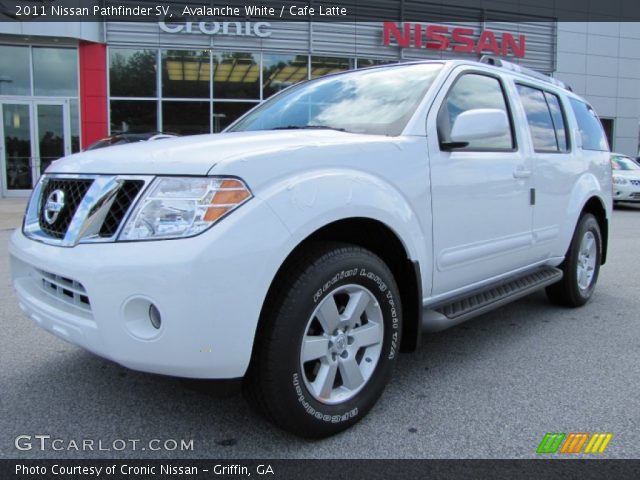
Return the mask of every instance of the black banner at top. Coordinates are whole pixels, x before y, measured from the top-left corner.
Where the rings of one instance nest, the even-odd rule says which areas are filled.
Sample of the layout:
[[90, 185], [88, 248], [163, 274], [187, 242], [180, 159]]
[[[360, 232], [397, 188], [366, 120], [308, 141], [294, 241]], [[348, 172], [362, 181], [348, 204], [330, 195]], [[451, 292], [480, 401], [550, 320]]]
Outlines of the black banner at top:
[[516, 22], [567, 21], [609, 22], [640, 22], [640, 2], [636, 0], [411, 0], [196, 0], [189, 1], [109, 0], [0, 0], [0, 21], [9, 22], [71, 22], [134, 21], [138, 22], [223, 21], [250, 21], [377, 22], [384, 21], [427, 22], [462, 22], [493, 21]]

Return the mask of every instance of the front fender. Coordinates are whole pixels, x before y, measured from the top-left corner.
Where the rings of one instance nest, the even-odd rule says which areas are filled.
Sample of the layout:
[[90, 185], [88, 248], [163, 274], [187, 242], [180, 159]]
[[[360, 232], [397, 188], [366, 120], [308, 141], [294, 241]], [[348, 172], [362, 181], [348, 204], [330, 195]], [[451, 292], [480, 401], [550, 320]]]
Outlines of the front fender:
[[306, 238], [319, 229], [336, 221], [352, 218], [366, 218], [379, 221], [391, 229], [398, 237], [403, 244], [410, 259], [420, 263], [422, 267], [423, 285], [430, 285], [430, 278], [425, 278], [424, 272], [430, 271], [423, 264], [431, 247], [431, 236], [426, 234], [425, 225], [429, 225], [429, 219], [422, 218], [412, 209], [411, 201], [390, 183], [381, 178], [366, 172], [353, 169], [332, 168], [308, 172], [281, 180], [262, 191], [260, 196], [274, 211], [291, 233], [290, 242], [286, 249], [289, 253]]

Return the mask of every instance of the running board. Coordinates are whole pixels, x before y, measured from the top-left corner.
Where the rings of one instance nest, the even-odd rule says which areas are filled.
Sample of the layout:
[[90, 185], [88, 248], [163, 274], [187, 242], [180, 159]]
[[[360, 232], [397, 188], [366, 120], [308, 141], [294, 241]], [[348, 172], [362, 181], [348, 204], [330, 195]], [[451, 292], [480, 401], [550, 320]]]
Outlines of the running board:
[[557, 268], [549, 267], [541, 267], [518, 276], [509, 278], [499, 282], [468, 293], [463, 296], [450, 299], [438, 304], [430, 305], [424, 309], [422, 325], [424, 331], [433, 332], [447, 329], [474, 317], [526, 296], [535, 291], [562, 280], [563, 272]]

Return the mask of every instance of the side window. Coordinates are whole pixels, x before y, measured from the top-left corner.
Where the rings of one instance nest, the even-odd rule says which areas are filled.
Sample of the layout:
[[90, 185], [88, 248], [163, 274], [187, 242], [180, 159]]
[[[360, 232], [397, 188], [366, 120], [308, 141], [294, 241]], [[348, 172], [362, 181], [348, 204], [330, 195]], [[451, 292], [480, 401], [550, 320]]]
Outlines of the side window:
[[608, 151], [609, 149], [603, 128], [598, 118], [592, 108], [583, 102], [570, 97], [570, 103], [576, 117], [582, 138], [582, 148], [586, 150]]
[[[465, 74], [456, 80], [439, 111], [437, 119], [438, 135], [440, 142], [450, 141], [450, 134], [455, 120], [460, 113], [468, 110], [484, 108], [500, 109], [506, 113], [512, 126], [510, 113], [507, 107], [505, 95], [499, 80], [490, 76], [478, 74]], [[512, 132], [501, 137], [477, 140], [473, 141], [466, 147], [457, 150], [511, 150], [515, 148]]]
[[561, 152], [565, 152], [569, 151], [569, 146], [568, 137], [566, 133], [565, 118], [559, 98], [555, 95], [545, 91], [545, 97], [550, 110], [555, 129], [558, 147]]
[[567, 143], [564, 120], [559, 100], [556, 95], [528, 86], [517, 84], [517, 89], [525, 111], [533, 141], [534, 149], [537, 152], [567, 152]]

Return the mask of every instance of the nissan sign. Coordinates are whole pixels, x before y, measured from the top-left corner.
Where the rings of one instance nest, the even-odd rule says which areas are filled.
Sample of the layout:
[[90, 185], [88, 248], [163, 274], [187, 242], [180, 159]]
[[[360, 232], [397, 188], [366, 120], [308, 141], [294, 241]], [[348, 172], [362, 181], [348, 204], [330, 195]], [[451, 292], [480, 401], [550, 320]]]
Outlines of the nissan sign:
[[451, 28], [444, 25], [429, 25], [405, 22], [400, 24], [393, 22], [384, 22], [383, 29], [383, 45], [388, 46], [395, 42], [400, 48], [423, 48], [437, 50], [448, 50], [463, 53], [475, 53], [479, 54], [490, 52], [496, 55], [506, 56], [510, 54], [521, 58], [525, 56], [526, 48], [526, 39], [524, 34], [519, 34], [517, 40], [513, 33], [505, 32], [495, 32], [491, 30], [483, 30], [477, 34], [473, 28], [455, 27]]

